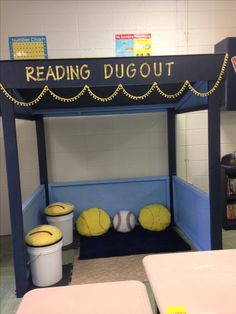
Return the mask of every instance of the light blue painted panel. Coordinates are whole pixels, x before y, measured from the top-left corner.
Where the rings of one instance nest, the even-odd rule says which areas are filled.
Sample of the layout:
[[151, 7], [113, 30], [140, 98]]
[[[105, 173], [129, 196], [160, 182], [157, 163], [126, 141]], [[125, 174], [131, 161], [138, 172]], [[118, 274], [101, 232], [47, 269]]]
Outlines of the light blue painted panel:
[[116, 212], [120, 210], [130, 210], [137, 215], [142, 207], [151, 203], [161, 203], [169, 208], [169, 177], [148, 177], [146, 178], [120, 179], [108, 180], [73, 182], [69, 183], [49, 184], [49, 188], [50, 202], [65, 201], [75, 204], [75, 218], [84, 210], [93, 207], [97, 207], [102, 208], [108, 212], [112, 218]]
[[23, 203], [22, 207], [23, 213], [23, 217], [24, 231], [25, 233], [37, 225], [41, 224], [46, 222], [44, 214], [44, 208], [46, 207], [45, 194], [45, 190], [43, 185], [40, 185], [38, 188], [31, 196], [27, 201]]
[[191, 241], [196, 248], [200, 250], [207, 250], [211, 249], [210, 230], [210, 212], [209, 197], [207, 193], [201, 191], [185, 181], [175, 176], [173, 181], [174, 203], [174, 211], [175, 223], [179, 228]]

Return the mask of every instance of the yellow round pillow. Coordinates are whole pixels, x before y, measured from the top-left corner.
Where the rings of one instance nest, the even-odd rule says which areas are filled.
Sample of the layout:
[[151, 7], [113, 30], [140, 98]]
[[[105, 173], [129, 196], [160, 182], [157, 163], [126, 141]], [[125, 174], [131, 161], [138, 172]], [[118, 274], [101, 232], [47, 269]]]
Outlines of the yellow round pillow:
[[138, 220], [143, 228], [152, 231], [160, 231], [164, 230], [168, 227], [170, 223], [171, 215], [168, 209], [164, 206], [160, 204], [151, 204], [142, 208], [140, 211]]
[[54, 202], [56, 203], [52, 203], [47, 206], [44, 211], [46, 215], [51, 216], [58, 216], [65, 215], [71, 213], [74, 209], [74, 205], [70, 203], [64, 202]]
[[103, 209], [95, 208], [90, 208], [90, 209], [83, 211], [77, 219], [76, 224], [77, 229], [78, 233], [84, 236], [98, 236], [103, 234], [107, 232], [111, 225], [111, 221], [109, 216]]
[[51, 225], [39, 225], [32, 229], [26, 234], [25, 239], [26, 244], [30, 246], [39, 247], [46, 246], [54, 244], [58, 242], [62, 239], [62, 233], [59, 228], [56, 227]]

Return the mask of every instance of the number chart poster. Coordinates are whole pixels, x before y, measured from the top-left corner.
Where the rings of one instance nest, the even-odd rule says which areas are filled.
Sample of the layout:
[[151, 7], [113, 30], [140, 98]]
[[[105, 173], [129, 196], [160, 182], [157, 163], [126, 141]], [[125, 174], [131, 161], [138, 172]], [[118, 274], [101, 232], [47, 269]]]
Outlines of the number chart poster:
[[116, 56], [150, 56], [152, 55], [152, 49], [151, 34], [116, 34]]
[[46, 36], [19, 36], [17, 37], [9, 37], [9, 42], [10, 56], [11, 60], [22, 59], [47, 59], [48, 57]]

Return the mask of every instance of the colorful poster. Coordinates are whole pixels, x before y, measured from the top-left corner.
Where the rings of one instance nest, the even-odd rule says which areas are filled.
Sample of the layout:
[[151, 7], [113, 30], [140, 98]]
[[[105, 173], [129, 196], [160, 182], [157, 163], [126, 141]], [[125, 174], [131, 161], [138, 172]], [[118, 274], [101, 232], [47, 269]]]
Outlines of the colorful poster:
[[125, 56], [134, 56], [134, 47], [133, 34], [117, 34], [116, 37], [116, 56], [124, 57]]
[[121, 57], [128, 56], [151, 56], [152, 52], [151, 34], [116, 34], [116, 56], [123, 56]]
[[9, 42], [10, 56], [11, 60], [24, 59], [46, 59], [48, 58], [46, 37], [44, 36], [22, 36], [18, 37], [9, 37]]
[[152, 52], [151, 38], [151, 34], [135, 34], [134, 37], [134, 56], [151, 56]]

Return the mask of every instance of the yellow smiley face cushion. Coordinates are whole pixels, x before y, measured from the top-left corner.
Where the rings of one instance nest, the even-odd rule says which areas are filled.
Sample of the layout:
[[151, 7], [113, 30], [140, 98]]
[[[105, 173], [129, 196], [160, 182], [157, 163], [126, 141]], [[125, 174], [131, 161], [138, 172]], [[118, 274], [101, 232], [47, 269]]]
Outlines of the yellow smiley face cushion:
[[74, 209], [74, 205], [70, 203], [64, 202], [56, 202], [51, 204], [50, 204], [46, 207], [44, 211], [46, 215], [51, 216], [58, 216], [65, 215], [71, 213]]
[[35, 247], [39, 247], [46, 246], [54, 244], [58, 242], [62, 239], [62, 233], [59, 228], [56, 227], [51, 225], [39, 225], [28, 232], [25, 237], [25, 241], [27, 245]]
[[90, 208], [90, 209], [83, 211], [78, 218], [76, 222], [76, 225], [78, 233], [84, 236], [98, 236], [103, 234], [107, 232], [109, 229], [111, 225], [111, 221], [109, 216], [103, 209], [97, 208]]

